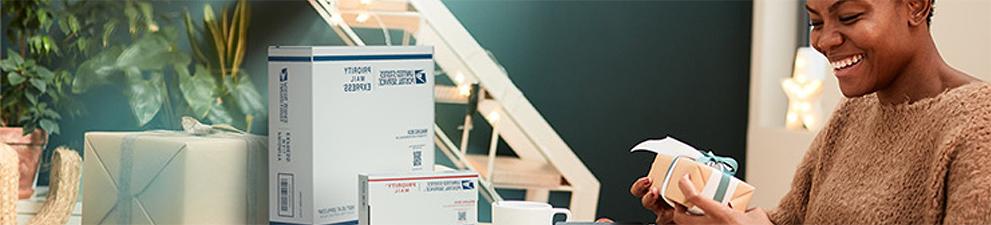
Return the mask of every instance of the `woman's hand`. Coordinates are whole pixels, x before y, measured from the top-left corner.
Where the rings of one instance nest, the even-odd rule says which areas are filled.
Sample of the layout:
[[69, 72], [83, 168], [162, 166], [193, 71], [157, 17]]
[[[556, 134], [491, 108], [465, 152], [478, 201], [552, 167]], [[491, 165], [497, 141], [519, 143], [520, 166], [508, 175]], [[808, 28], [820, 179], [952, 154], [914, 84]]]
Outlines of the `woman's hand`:
[[659, 190], [656, 188], [651, 188], [652, 182], [649, 177], [642, 177], [633, 184], [631, 188], [631, 194], [636, 197], [640, 198], [643, 206], [652, 212], [657, 216], [655, 223], [659, 225], [671, 224], [675, 209], [662, 200], [661, 201]]
[[705, 215], [691, 215], [684, 206], [679, 205], [675, 207], [675, 211], [673, 217], [673, 221], [677, 224], [745, 224], [749, 225], [754, 224], [772, 225], [766, 213], [759, 208], [748, 210], [746, 213], [740, 212], [718, 202], [699, 195], [692, 184], [687, 174], [679, 182], [679, 188], [685, 196], [687, 200], [704, 211]]

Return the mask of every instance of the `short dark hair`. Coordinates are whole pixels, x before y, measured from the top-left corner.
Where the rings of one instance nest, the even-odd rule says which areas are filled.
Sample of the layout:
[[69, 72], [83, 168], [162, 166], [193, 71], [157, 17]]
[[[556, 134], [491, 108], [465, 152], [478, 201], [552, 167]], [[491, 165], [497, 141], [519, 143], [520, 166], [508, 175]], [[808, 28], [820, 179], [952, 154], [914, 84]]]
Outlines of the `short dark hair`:
[[930, 0], [930, 9], [929, 14], [927, 18], [927, 25], [930, 25], [931, 23], [934, 12], [935, 4], [935, 0]]

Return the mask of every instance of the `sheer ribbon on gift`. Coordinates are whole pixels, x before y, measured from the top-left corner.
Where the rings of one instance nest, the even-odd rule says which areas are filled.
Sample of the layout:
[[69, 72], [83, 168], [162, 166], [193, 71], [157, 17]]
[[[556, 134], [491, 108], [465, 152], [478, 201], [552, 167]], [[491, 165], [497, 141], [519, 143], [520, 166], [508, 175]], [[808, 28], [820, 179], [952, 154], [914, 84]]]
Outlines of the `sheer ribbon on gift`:
[[707, 152], [702, 152], [702, 156], [694, 160], [700, 163], [718, 169], [722, 172], [731, 176], [735, 175], [738, 167], [738, 163], [735, 159], [728, 157], [716, 156], [710, 151], [705, 151]]
[[718, 169], [722, 172], [734, 175], [738, 169], [738, 163], [735, 159], [728, 157], [718, 156], [709, 151], [702, 151], [668, 136], [666, 139], [644, 141], [633, 148], [631, 151], [647, 151], [662, 154], [669, 155], [673, 157], [680, 156], [686, 157], [705, 165]]
[[[214, 125], [206, 125], [191, 117], [182, 117], [183, 131], [158, 130], [133, 134], [124, 137], [121, 143], [120, 169], [118, 175], [117, 201], [114, 207], [118, 212], [118, 224], [132, 224], [133, 208], [135, 203], [144, 211], [144, 207], [137, 198], [152, 184], [146, 183], [143, 187], [139, 187], [138, 192], [134, 192], [131, 180], [134, 160], [135, 142], [139, 137], [156, 136], [194, 136], [207, 137], [238, 138], [244, 140], [248, 149], [246, 166], [249, 171], [246, 178], [246, 206], [245, 219], [247, 223], [265, 222], [267, 213], [262, 211], [266, 206], [261, 205], [255, 200], [259, 193], [256, 187], [257, 177], [260, 173], [250, 172], [260, 166], [255, 163], [267, 150], [267, 141], [265, 137], [251, 134], [237, 129], [229, 125], [224, 124]], [[149, 216], [148, 221], [155, 223]], [[160, 175], [162, 171], [159, 171], [155, 176]]]

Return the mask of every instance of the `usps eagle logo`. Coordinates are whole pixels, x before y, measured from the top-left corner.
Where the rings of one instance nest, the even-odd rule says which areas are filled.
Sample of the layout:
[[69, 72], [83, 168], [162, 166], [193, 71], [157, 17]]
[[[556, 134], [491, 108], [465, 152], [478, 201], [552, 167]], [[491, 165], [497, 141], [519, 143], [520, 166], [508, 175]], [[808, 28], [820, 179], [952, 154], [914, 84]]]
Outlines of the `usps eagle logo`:
[[415, 84], [425, 84], [427, 81], [427, 76], [424, 70], [415, 70], [414, 72], [415, 80]]
[[475, 188], [475, 183], [471, 180], [462, 180], [461, 185], [464, 191], [465, 190], [471, 190]]
[[289, 76], [287, 68], [283, 68], [281, 69], [280, 78], [280, 82], [284, 82], [287, 81]]

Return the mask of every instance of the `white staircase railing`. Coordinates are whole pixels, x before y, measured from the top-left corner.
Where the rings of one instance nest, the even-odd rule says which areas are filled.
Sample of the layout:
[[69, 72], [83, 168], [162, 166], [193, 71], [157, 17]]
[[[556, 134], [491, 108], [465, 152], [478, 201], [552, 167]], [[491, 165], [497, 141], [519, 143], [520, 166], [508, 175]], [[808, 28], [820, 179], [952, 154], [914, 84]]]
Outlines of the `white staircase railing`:
[[[437, 86], [437, 102], [441, 104], [467, 104], [470, 112], [477, 111], [493, 129], [488, 155], [467, 154], [467, 143], [474, 113], [467, 113], [460, 145], [456, 145], [438, 125], [435, 140], [439, 149], [460, 169], [468, 169], [480, 172], [483, 177], [483, 196], [491, 201], [502, 200], [493, 188], [502, 188], [526, 190], [526, 200], [547, 202], [551, 191], [562, 191], [571, 192], [570, 209], [577, 220], [594, 220], [599, 195], [600, 183], [595, 177], [513, 83], [506, 72], [486, 50], [482, 48], [440, 0], [308, 0], [313, 7], [346, 44], [362, 46], [364, 43], [353, 28], [382, 29], [386, 39], [391, 39], [388, 30], [403, 30], [402, 44], [407, 45], [414, 37], [417, 45], [434, 45], [434, 59], [441, 69], [457, 86]], [[495, 156], [495, 148], [501, 137], [520, 158]]]

